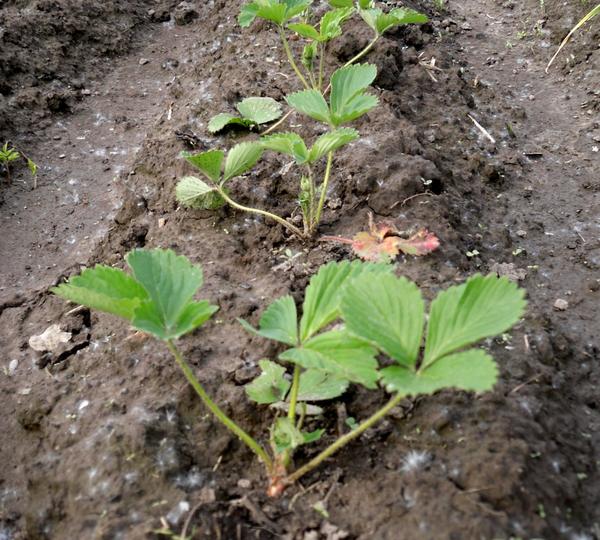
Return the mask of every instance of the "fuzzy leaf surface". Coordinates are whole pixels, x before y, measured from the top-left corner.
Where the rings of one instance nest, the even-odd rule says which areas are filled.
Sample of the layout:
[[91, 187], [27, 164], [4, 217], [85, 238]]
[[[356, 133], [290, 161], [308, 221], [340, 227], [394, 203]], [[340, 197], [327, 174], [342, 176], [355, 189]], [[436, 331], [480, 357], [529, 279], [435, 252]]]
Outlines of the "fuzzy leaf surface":
[[198, 169], [209, 179], [218, 184], [220, 178], [222, 165], [224, 157], [224, 153], [219, 150], [211, 150], [206, 152], [196, 154], [192, 154], [188, 152], [182, 152], [180, 155], [188, 161], [192, 165]]
[[311, 149], [308, 161], [312, 163], [329, 153], [334, 151], [359, 138], [359, 132], [350, 128], [340, 128], [326, 133], [318, 137]]
[[523, 314], [526, 304], [524, 297], [525, 291], [505, 277], [475, 275], [467, 280], [465, 284], [452, 287], [440, 293], [432, 303], [430, 312], [425, 349], [424, 366], [430, 365], [446, 355], [485, 338], [505, 332], [519, 320]]
[[381, 370], [382, 380], [389, 392], [398, 392], [408, 395], [430, 394], [445, 388], [454, 388], [467, 391], [482, 392], [491, 390], [497, 381], [498, 369], [494, 359], [482, 349], [472, 349], [446, 356], [416, 373], [410, 369], [399, 366], [392, 366]]
[[148, 294], [142, 286], [123, 270], [102, 265], [98, 265], [93, 268], [84, 270], [80, 275], [74, 276], [67, 282], [51, 289], [54, 294], [78, 304], [94, 309], [119, 316], [132, 322], [135, 309], [143, 302], [148, 299]]
[[252, 168], [260, 158], [263, 152], [263, 148], [261, 144], [253, 142], [246, 142], [235, 145], [229, 152], [225, 164], [225, 168], [223, 182], [240, 175]]
[[135, 311], [133, 321], [135, 327], [153, 334], [160, 339], [170, 339], [178, 337], [192, 330], [207, 320], [218, 309], [205, 302], [193, 302], [192, 297], [202, 284], [202, 270], [194, 265], [184, 256], [178, 256], [171, 250], [154, 249], [150, 250], [137, 249], [129, 253], [126, 258], [135, 278], [147, 292], [149, 299], [142, 303]]
[[225, 204], [224, 200], [217, 190], [200, 179], [193, 176], [186, 176], [179, 180], [176, 186], [176, 199], [181, 203], [186, 206], [193, 208], [215, 209], [219, 208]]
[[271, 304], [264, 312], [261, 317], [259, 323], [259, 329], [257, 330], [248, 323], [242, 319], [238, 319], [240, 323], [246, 330], [260, 336], [294, 346], [298, 344], [298, 333], [297, 310], [293, 298], [289, 295], [278, 299]]
[[377, 350], [363, 340], [351, 335], [347, 332], [342, 330], [331, 330], [306, 341], [301, 348], [294, 348], [286, 350], [280, 355], [280, 359], [290, 361], [308, 369], [315, 369], [332, 375], [336, 377], [357, 383], [371, 389], [376, 387], [376, 383], [379, 377], [377, 361], [375, 357]]
[[321, 92], [314, 90], [306, 90], [294, 93], [286, 97], [287, 103], [294, 109], [320, 122], [329, 123], [329, 108]]
[[279, 133], [262, 137], [261, 142], [264, 148], [288, 155], [294, 158], [297, 164], [304, 164], [308, 159], [309, 153], [305, 143], [301, 137], [295, 133], [288, 132], [286, 133]]
[[300, 339], [304, 341], [335, 320], [339, 315], [339, 309], [345, 285], [351, 280], [365, 272], [380, 274], [389, 273], [393, 271], [392, 267], [388, 265], [363, 263], [358, 261], [330, 262], [321, 267], [316, 275], [312, 277], [305, 292], [305, 299], [303, 305], [303, 313], [300, 325]]
[[241, 115], [245, 118], [256, 124], [264, 124], [276, 120], [282, 116], [282, 106], [275, 100], [268, 97], [250, 97], [244, 99], [240, 102], [236, 106]]
[[316, 401], [333, 399], [343, 394], [347, 389], [349, 385], [349, 381], [315, 369], [309, 369], [302, 372], [300, 379], [298, 395], [298, 400], [302, 402], [311, 401]]
[[378, 276], [376, 280], [364, 274], [347, 285], [342, 302], [341, 309], [347, 330], [374, 345], [403, 366], [411, 367], [416, 364], [422, 339], [424, 322], [424, 302], [419, 288], [412, 282], [403, 277], [399, 278], [391, 274]]
[[269, 360], [263, 359], [258, 362], [262, 372], [257, 378], [245, 386], [246, 393], [250, 399], [260, 404], [270, 404], [283, 401], [288, 392], [291, 385], [290, 381], [285, 378], [285, 368]]

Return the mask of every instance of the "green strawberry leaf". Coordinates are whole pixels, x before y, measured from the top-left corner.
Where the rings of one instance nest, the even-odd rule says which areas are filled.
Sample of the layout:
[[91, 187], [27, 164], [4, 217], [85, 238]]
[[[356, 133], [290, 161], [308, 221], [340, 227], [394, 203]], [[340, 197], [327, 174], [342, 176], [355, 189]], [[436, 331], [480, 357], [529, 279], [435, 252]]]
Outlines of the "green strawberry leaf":
[[417, 372], [400, 366], [391, 366], [381, 370], [382, 380], [389, 392], [398, 392], [404, 395], [411, 396], [422, 394], [431, 394], [441, 389], [448, 388], [454, 388], [468, 391], [483, 392], [491, 390], [497, 381], [498, 369], [494, 359], [482, 349], [472, 349], [446, 356], [438, 360], [433, 364]]
[[278, 299], [271, 304], [264, 312], [259, 322], [259, 329], [258, 331], [243, 319], [238, 319], [241, 325], [248, 331], [256, 335], [288, 344], [294, 346], [298, 344], [298, 333], [297, 310], [293, 298], [289, 295]]
[[102, 265], [98, 265], [93, 268], [84, 270], [80, 275], [74, 276], [67, 282], [51, 289], [54, 294], [73, 302], [104, 312], [116, 315], [129, 321], [133, 320], [135, 310], [140, 304], [148, 299], [148, 295], [144, 288], [123, 270]]
[[325, 133], [318, 138], [310, 151], [308, 161], [312, 163], [316, 161], [330, 152], [334, 151], [359, 138], [359, 134], [356, 130], [349, 128], [341, 128]]
[[366, 272], [381, 274], [393, 272], [393, 267], [383, 264], [363, 263], [359, 261], [344, 261], [339, 263], [333, 262], [321, 267], [316, 275], [312, 277], [305, 293], [305, 299], [303, 305], [303, 313], [300, 325], [300, 336], [301, 342], [305, 341], [339, 316], [339, 308], [345, 285], [351, 280]]
[[298, 401], [303, 402], [308, 402], [333, 399], [343, 394], [347, 389], [349, 385], [349, 380], [336, 377], [329, 373], [314, 369], [309, 369], [302, 372], [300, 376], [298, 395]]
[[363, 340], [351, 335], [347, 332], [342, 330], [332, 330], [312, 338], [304, 343], [302, 347], [288, 349], [279, 356], [280, 359], [289, 361], [308, 369], [315, 369], [342, 379], [357, 383], [371, 389], [376, 387], [376, 383], [379, 377], [377, 361], [375, 357], [377, 350]]
[[326, 123], [330, 123], [330, 117], [328, 105], [320, 91], [312, 89], [314, 90], [306, 90], [294, 93], [286, 97], [287, 103], [294, 109], [318, 121]]
[[288, 392], [291, 385], [290, 381], [285, 378], [285, 368], [269, 360], [263, 359], [258, 362], [262, 372], [257, 378], [245, 386], [246, 393], [250, 399], [260, 404], [270, 404], [283, 401]]
[[342, 316], [348, 331], [367, 341], [384, 352], [403, 366], [411, 367], [416, 364], [422, 339], [424, 320], [424, 302], [418, 287], [404, 277], [399, 278], [390, 274], [378, 276], [376, 280], [366, 273], [350, 282], [345, 290], [341, 306]]
[[297, 164], [301, 165], [307, 161], [309, 154], [304, 141], [297, 133], [278, 133], [276, 134], [262, 137], [260, 141], [264, 148], [288, 155], [294, 158]]
[[199, 170], [209, 179], [215, 183], [219, 182], [224, 155], [223, 151], [217, 150], [211, 150], [206, 152], [194, 154], [187, 152], [181, 152], [181, 157], [185, 158], [187, 161]]
[[331, 109], [331, 117], [334, 124], [335, 125], [357, 118], [372, 108], [377, 105], [378, 101], [376, 97], [363, 94], [365, 91], [375, 79], [377, 74], [377, 69], [375, 65], [369, 64], [356, 64], [341, 68], [335, 71], [331, 78], [331, 97], [330, 101]]
[[294, 32], [307, 39], [310, 39], [316, 41], [322, 42], [321, 35], [314, 26], [304, 23], [293, 23], [288, 25], [288, 28]]
[[428, 325], [424, 361], [423, 366], [432, 364], [442, 357], [485, 338], [499, 334], [507, 330], [517, 322], [523, 314], [526, 304], [524, 297], [525, 291], [506, 278], [499, 278], [494, 275], [483, 276], [475, 275], [467, 280], [465, 284], [452, 287], [440, 293], [432, 303]]
[[223, 179], [223, 183], [234, 177], [238, 176], [246, 172], [253, 167], [260, 158], [263, 152], [263, 148], [260, 143], [252, 142], [245, 142], [235, 145], [229, 152], [225, 164], [225, 169]]
[[202, 283], [202, 270], [192, 265], [186, 257], [176, 255], [173, 251], [160, 249], [148, 250], [138, 249], [129, 253], [126, 258], [136, 280], [147, 292], [149, 299], [135, 309], [133, 323], [135, 327], [150, 333], [163, 340], [176, 338], [196, 328], [208, 319], [218, 308], [205, 302], [193, 302], [192, 298]]
[[275, 100], [268, 97], [250, 97], [244, 99], [240, 102], [236, 106], [241, 115], [246, 119], [258, 125], [267, 123], [276, 120], [282, 116], [282, 106]]
[[176, 186], [176, 197], [177, 201], [188, 207], [194, 208], [215, 209], [219, 208], [226, 203], [223, 198], [214, 186], [210, 186], [200, 179], [193, 176], [186, 176], [179, 180]]

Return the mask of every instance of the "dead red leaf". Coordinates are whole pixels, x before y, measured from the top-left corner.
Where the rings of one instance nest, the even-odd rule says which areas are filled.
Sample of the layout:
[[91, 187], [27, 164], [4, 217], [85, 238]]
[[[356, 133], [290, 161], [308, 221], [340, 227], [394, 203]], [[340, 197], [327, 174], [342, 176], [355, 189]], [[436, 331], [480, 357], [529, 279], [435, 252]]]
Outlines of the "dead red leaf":
[[390, 222], [383, 222], [375, 224], [371, 214], [369, 214], [369, 231], [358, 232], [352, 239], [342, 237], [328, 236], [322, 237], [322, 241], [331, 241], [341, 243], [350, 244], [354, 252], [363, 260], [377, 262], [391, 262], [400, 252], [416, 256], [426, 255], [439, 247], [439, 240], [436, 236], [425, 229], [421, 229], [407, 238], [403, 237], [401, 232], [396, 230]]

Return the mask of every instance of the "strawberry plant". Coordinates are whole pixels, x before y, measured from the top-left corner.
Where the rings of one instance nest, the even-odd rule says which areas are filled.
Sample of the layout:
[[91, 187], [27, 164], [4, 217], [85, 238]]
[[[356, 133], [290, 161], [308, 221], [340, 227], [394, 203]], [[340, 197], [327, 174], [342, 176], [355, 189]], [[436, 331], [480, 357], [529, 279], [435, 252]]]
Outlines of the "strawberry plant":
[[[291, 296], [286, 296], [273, 302], [263, 313], [256, 329], [244, 321], [239, 321], [247, 330], [263, 338], [276, 341], [286, 346], [276, 361], [264, 359], [259, 362], [262, 373], [245, 387], [248, 398], [260, 404], [269, 405], [278, 411], [269, 435], [270, 451], [233, 421], [209, 396], [175, 345], [175, 340], [201, 326], [218, 308], [205, 301], [195, 302], [192, 298], [202, 283], [202, 270], [170, 250], [134, 250], [125, 258], [132, 275], [115, 268], [95, 266], [52, 290], [66, 299], [125, 318], [137, 329], [152, 335], [166, 344], [188, 381], [209, 410], [253, 451], [264, 464], [269, 481], [269, 494], [275, 496], [381, 420], [405, 397], [431, 394], [445, 388], [482, 392], [492, 390], [498, 375], [497, 365], [490, 354], [474, 345], [483, 339], [505, 332], [519, 320], [525, 308], [524, 292], [506, 278], [477, 275], [438, 294], [425, 317], [425, 303], [418, 287], [407, 279], [394, 276], [391, 265], [358, 262], [328, 263], [313, 276], [305, 292], [301, 317]], [[359, 384], [372, 391], [381, 385], [391, 396], [387, 403], [344, 435], [332, 440], [311, 416], [323, 412], [315, 403], [340, 397], [351, 384]], [[327, 437], [329, 445], [303, 465], [294, 468], [294, 454], [302, 446], [314, 443]], [[378, 362], [382, 356], [389, 358], [382, 368]], [[287, 376], [287, 365], [292, 367], [291, 377]]]
[[8, 142], [6, 142], [0, 149], [0, 164], [2, 164], [6, 173], [7, 181], [10, 184], [12, 180], [11, 170], [10, 169], [11, 163], [21, 158], [25, 159], [29, 170], [34, 180], [34, 187], [37, 187], [37, 167], [36, 163], [22, 153], [17, 151], [14, 147], [10, 146]]
[[[356, 63], [371, 51], [384, 32], [401, 25], [423, 23], [428, 20], [426, 16], [410, 9], [396, 8], [384, 13], [372, 0], [330, 0], [328, 10], [318, 19], [313, 8], [313, 0], [255, 0], [244, 4], [237, 20], [242, 27], [248, 27], [257, 19], [262, 19], [273, 25], [280, 37], [282, 46], [291, 67], [303, 89], [285, 97], [290, 110], [284, 117], [263, 133], [263, 137], [255, 143], [265, 150], [278, 152], [291, 156], [302, 171], [298, 188], [298, 201], [303, 218], [303, 230], [293, 226], [284, 218], [268, 211], [242, 205], [232, 200], [221, 188], [219, 182], [209, 177], [211, 184], [186, 177], [180, 180], [176, 192], [177, 200], [188, 207], [212, 209], [218, 206], [215, 202], [230, 204], [239, 210], [259, 214], [276, 221], [301, 238], [308, 238], [314, 235], [320, 222], [332, 172], [334, 153], [360, 137], [356, 130], [343, 126], [358, 119], [378, 105], [378, 98], [366, 92], [377, 76], [376, 66]], [[325, 87], [325, 58], [329, 42], [343, 34], [343, 23], [357, 13], [373, 31], [373, 38], [364, 49], [330, 75], [329, 84]], [[250, 127], [269, 122], [279, 117], [279, 111], [268, 98], [247, 98], [237, 105], [242, 117], [221, 113], [209, 121], [209, 131], [216, 132], [231, 124], [240, 124]], [[327, 131], [309, 144], [297, 133], [290, 132], [271, 134], [295, 111], [325, 125]], [[211, 150], [200, 154], [183, 156], [195, 166], [200, 162], [210, 161], [219, 151]], [[290, 32], [299, 36], [305, 42], [299, 61], [287, 37]], [[326, 161], [322, 178], [319, 182], [315, 174], [322, 161]]]

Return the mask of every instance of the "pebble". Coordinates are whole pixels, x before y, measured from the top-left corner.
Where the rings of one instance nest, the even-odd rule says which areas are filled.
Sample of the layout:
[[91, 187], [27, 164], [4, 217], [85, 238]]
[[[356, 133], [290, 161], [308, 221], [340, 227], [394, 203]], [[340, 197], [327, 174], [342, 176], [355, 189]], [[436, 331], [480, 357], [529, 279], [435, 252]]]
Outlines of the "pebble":
[[567, 301], [563, 299], [557, 299], [554, 304], [554, 308], [559, 311], [564, 311], [568, 309], [569, 305], [568, 301]]
[[149, 59], [145, 58], [140, 58], [139, 63], [139, 65], [144, 65], [149, 63]]
[[245, 489], [249, 489], [251, 486], [251, 481], [243, 478], [238, 480], [237, 485], [240, 488]]

